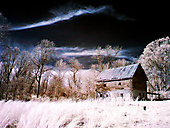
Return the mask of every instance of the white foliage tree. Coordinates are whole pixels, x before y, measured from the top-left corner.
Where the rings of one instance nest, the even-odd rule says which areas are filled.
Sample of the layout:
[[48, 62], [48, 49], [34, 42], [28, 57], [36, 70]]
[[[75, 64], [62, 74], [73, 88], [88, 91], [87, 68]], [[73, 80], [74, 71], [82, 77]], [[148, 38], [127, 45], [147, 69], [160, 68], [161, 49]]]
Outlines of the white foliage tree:
[[148, 44], [144, 50], [142, 55], [140, 56], [139, 61], [142, 65], [149, 79], [150, 86], [153, 92], [154, 91], [165, 91], [169, 90], [170, 86], [170, 41], [169, 37], [165, 37], [167, 38], [163, 38], [153, 41], [149, 44]]

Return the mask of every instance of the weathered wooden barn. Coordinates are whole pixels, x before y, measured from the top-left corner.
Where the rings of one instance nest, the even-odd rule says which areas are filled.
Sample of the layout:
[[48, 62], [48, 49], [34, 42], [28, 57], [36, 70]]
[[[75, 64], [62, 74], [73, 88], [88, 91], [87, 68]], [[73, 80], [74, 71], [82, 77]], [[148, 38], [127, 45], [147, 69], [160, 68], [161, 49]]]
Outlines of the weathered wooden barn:
[[134, 100], [139, 99], [146, 99], [147, 97], [147, 83], [148, 79], [142, 67], [139, 63], [135, 64], [134, 64], [122, 67], [112, 69], [108, 69], [101, 72], [98, 76], [96, 82], [97, 80], [96, 91], [96, 97], [116, 97], [129, 98]]

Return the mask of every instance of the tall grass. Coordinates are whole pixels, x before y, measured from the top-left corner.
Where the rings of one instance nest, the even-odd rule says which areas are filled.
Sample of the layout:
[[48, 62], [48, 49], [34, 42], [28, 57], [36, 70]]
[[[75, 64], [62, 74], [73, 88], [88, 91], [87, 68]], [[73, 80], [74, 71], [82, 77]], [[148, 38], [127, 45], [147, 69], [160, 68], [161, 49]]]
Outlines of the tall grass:
[[[47, 101], [43, 102], [35, 101], [24, 102], [18, 101], [10, 101], [6, 102], [4, 101], [0, 101], [0, 128], [8, 127], [29, 128], [58, 128], [64, 127], [71, 128], [80, 127], [90, 128], [101, 127], [101, 128], [116, 127], [170, 127], [170, 102], [168, 101], [159, 102], [143, 101], [139, 102], [118, 100], [91, 100], [81, 101], [77, 102], [69, 100], [64, 100], [62, 101], [53, 102]], [[146, 110], [144, 110], [144, 106], [146, 106]]]

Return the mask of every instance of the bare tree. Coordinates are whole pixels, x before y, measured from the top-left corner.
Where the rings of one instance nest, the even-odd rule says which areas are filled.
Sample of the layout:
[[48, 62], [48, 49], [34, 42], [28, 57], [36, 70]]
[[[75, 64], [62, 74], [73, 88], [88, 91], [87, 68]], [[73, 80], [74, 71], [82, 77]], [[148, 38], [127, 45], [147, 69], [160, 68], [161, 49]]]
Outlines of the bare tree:
[[50, 83], [52, 75], [51, 72], [47, 72], [44, 74], [42, 75], [45, 75], [42, 80], [41, 82], [40, 91], [41, 96], [52, 96], [48, 94], [51, 94], [49, 92], [49, 88], [50, 88], [52, 83]]
[[104, 58], [101, 47], [98, 47], [97, 50], [97, 55], [92, 56], [93, 59], [97, 61], [97, 64], [92, 64], [92, 68], [98, 70], [99, 72], [103, 71], [104, 67]]
[[57, 78], [58, 76], [58, 78], [61, 82], [64, 76], [63, 72], [67, 66], [67, 63], [62, 60], [64, 59], [60, 59], [60, 60], [56, 62], [56, 66], [58, 73]]
[[67, 66], [66, 62], [63, 61], [63, 59], [59, 59], [61, 60], [57, 61], [55, 66], [56, 70], [55, 69], [56, 73], [57, 74], [54, 74], [50, 83], [49, 94], [51, 95], [49, 95], [51, 98], [56, 97], [58, 100], [61, 96], [65, 97], [67, 94], [66, 95], [64, 87], [63, 85], [64, 71]]
[[95, 69], [100, 72], [104, 70], [102, 69], [108, 69], [112, 68], [112, 64], [114, 60], [115, 60], [119, 53], [122, 48], [120, 47], [113, 47], [109, 45], [108, 45], [104, 48], [106, 49], [102, 49], [101, 47], [98, 47], [96, 53], [97, 51], [97, 55], [94, 55], [92, 58], [97, 61], [97, 64], [93, 64], [92, 67], [94, 69]]
[[18, 57], [16, 64], [16, 68], [14, 70], [13, 82], [14, 86], [13, 89], [13, 99], [17, 99], [15, 98], [22, 100], [29, 100], [31, 97], [32, 92], [33, 94], [33, 85], [35, 82], [35, 76], [33, 76], [33, 69], [34, 69], [32, 61], [30, 59], [30, 53], [26, 51], [23, 51]]
[[85, 77], [86, 81], [85, 85], [85, 89], [84, 90], [86, 91], [86, 95], [87, 97], [85, 98], [95, 98], [96, 83], [96, 78], [98, 74], [99, 73], [95, 70], [90, 70], [90, 74], [89, 75]]
[[113, 68], [112, 67], [113, 60], [114, 62], [116, 58], [118, 55], [118, 54], [122, 48], [123, 47], [116, 46], [118, 47], [112, 47], [111, 45], [107, 45], [105, 48], [106, 52], [106, 57], [108, 62], [107, 63], [107, 69]]
[[44, 73], [52, 69], [53, 68], [47, 68], [47, 66], [45, 66], [50, 59], [52, 59], [51, 56], [52, 58], [52, 54], [53, 56], [55, 51], [54, 47], [54, 43], [53, 42], [46, 39], [42, 39], [40, 44], [36, 46], [33, 50], [33, 55], [31, 59], [36, 68], [35, 69], [34, 73], [35, 75], [36, 80], [38, 85], [37, 90], [37, 98], [38, 98], [40, 93], [40, 89], [41, 81], [43, 73]]
[[14, 48], [7, 46], [6, 46], [0, 56], [1, 65], [0, 74], [0, 99], [8, 99], [8, 94], [10, 93], [8, 93], [11, 88], [10, 86], [12, 77], [13, 77], [13, 71], [16, 65], [17, 58], [20, 52], [19, 48], [15, 47]]
[[69, 59], [69, 63], [68, 67], [70, 67], [70, 71], [72, 72], [71, 79], [68, 79], [69, 86], [70, 88], [73, 92], [72, 91], [73, 97], [79, 97], [77, 96], [81, 94], [80, 93], [81, 85], [80, 86], [81, 82], [80, 77], [77, 76], [78, 71], [83, 68], [82, 64], [80, 64], [78, 60], [73, 57], [74, 58]]
[[126, 66], [131, 64], [133, 63], [124, 59], [119, 59], [115, 61], [114, 60], [114, 64], [113, 62], [111, 66], [113, 68], [121, 67], [122, 66]]
[[33, 76], [33, 66], [31, 61], [30, 60], [30, 55], [28, 52], [24, 51], [25, 52], [20, 52], [19, 48], [15, 47], [13, 48], [8, 46], [7, 45], [1, 54], [0, 59], [1, 59], [0, 76], [0, 99], [4, 99], [8, 100], [11, 99], [15, 100], [16, 99], [25, 100], [29, 100], [31, 96], [32, 92], [33, 86], [35, 79]]
[[70, 59], [69, 62], [70, 71], [73, 73], [72, 79], [74, 84], [77, 88], [80, 88], [78, 83], [79, 81], [76, 77], [77, 72], [81, 69], [83, 68], [82, 64], [80, 64], [78, 60], [73, 57], [73, 58]]

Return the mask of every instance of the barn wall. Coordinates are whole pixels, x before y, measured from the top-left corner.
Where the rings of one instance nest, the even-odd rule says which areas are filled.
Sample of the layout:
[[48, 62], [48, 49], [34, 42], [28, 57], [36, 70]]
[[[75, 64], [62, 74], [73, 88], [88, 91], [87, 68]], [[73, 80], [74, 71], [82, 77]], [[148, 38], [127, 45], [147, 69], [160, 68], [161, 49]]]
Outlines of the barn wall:
[[109, 91], [108, 94], [110, 98], [119, 98], [123, 99], [127, 101], [128, 100], [132, 100], [131, 95], [131, 91], [129, 90], [118, 90], [114, 91]]
[[131, 97], [133, 97], [131, 98], [135, 100], [138, 99], [139, 100], [146, 99], [147, 95], [146, 91], [138, 90], [133, 90], [132, 93]]
[[114, 81], [104, 83], [109, 87], [110, 87], [111, 91], [116, 90], [130, 90], [130, 88], [132, 84], [131, 85], [132, 81], [130, 80], [125, 80], [121, 81]]
[[131, 91], [132, 89], [132, 94], [134, 99], [138, 98], [141, 99], [146, 99], [147, 97], [147, 78], [145, 74], [143, 69], [139, 66], [135, 73], [133, 78], [132, 81], [132, 87]]
[[147, 91], [147, 84], [146, 83], [147, 79], [145, 74], [142, 68], [140, 66], [135, 73], [133, 79], [132, 78], [133, 82], [132, 80], [133, 86], [133, 90], [138, 90]]
[[[107, 82], [101, 83], [101, 86], [102, 86], [106, 85], [107, 86], [101, 89], [101, 88], [100, 86], [100, 90], [97, 92], [96, 93], [96, 98], [105, 98], [107, 97], [119, 99], [130, 100], [134, 100], [133, 93], [131, 90], [132, 86], [132, 81], [130, 78], [130, 80], [114, 81]], [[108, 89], [103, 89], [105, 88], [110, 88]]]

